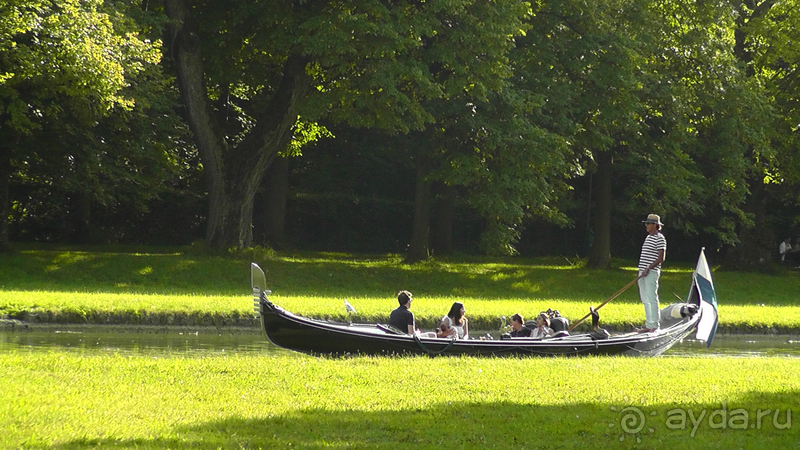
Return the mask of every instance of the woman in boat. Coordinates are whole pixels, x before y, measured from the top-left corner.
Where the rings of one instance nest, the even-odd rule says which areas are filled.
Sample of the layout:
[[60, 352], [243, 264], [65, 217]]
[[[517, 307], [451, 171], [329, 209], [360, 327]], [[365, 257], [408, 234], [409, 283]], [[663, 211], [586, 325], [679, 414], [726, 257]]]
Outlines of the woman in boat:
[[549, 318], [546, 313], [542, 312], [537, 316], [535, 320], [536, 326], [533, 330], [531, 337], [537, 339], [541, 339], [549, 336], [554, 332], [549, 326]]
[[442, 326], [441, 328], [453, 328], [457, 333], [457, 337], [460, 339], [464, 339], [468, 337], [468, 322], [465, 316], [465, 310], [464, 305], [460, 302], [454, 302], [450, 310], [447, 315], [443, 317], [441, 322]]

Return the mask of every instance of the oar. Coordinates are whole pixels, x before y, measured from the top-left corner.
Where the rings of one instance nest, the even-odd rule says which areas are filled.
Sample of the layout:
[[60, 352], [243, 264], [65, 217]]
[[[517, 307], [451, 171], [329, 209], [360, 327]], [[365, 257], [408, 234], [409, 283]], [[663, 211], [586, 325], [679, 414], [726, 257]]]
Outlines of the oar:
[[[629, 283], [614, 294], [593, 310], [596, 311], [601, 308], [612, 300], [617, 297], [639, 280], [644, 275], [639, 275], [638, 277]], [[567, 331], [571, 331], [589, 317], [592, 315], [591, 311], [583, 317], [572, 325]]]

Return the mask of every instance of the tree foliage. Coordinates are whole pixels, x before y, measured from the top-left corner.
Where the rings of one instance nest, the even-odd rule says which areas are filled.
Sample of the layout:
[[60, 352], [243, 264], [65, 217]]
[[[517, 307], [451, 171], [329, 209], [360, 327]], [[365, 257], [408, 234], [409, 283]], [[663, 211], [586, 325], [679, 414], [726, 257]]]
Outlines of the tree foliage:
[[442, 0], [386, 3], [374, 0], [343, 2], [315, 2], [259, 1], [236, 5], [166, 0], [166, 11], [174, 25], [171, 32], [177, 72], [188, 119], [204, 164], [210, 192], [208, 241], [213, 249], [251, 245], [252, 202], [261, 179], [278, 153], [289, 145], [298, 116], [315, 120], [324, 116], [346, 121], [354, 126], [375, 127], [397, 133], [422, 128], [436, 118], [425, 101], [451, 98], [465, 92], [480, 98], [497, 87], [509, 68], [505, 51], [511, 43], [510, 37], [521, 30], [520, 18], [526, 11], [526, 3], [515, 0], [486, 2]]
[[[488, 253], [509, 254], [532, 216], [566, 227], [583, 220], [592, 222], [591, 263], [605, 267], [621, 236], [638, 236], [641, 217], [655, 211], [667, 222], [671, 243], [681, 236], [701, 236], [711, 246], [734, 248], [730, 260], [767, 260], [777, 230], [798, 225], [796, 186], [800, 182], [798, 64], [800, 11], [793, 2], [770, 0], [699, 2], [687, 0], [536, 0], [317, 1], [261, 0], [221, 3], [202, 0], [110, 1], [0, 0], [0, 213], [21, 231], [14, 236], [47, 236], [52, 239], [122, 240], [150, 214], [173, 209], [193, 231], [206, 222], [206, 241], [217, 250], [253, 244], [254, 201], [269, 197], [269, 205], [283, 204], [265, 192], [284, 178], [288, 166], [304, 186], [281, 187], [296, 196], [290, 203], [289, 221], [301, 237], [326, 228], [307, 225], [311, 219], [336, 220], [337, 206], [353, 217], [338, 222], [347, 242], [366, 243], [347, 228], [364, 230], [372, 222], [352, 215], [374, 210], [384, 220], [369, 240], [401, 250], [410, 236], [409, 257], [425, 258], [432, 243], [437, 252], [450, 248], [447, 235], [456, 223], [481, 231], [479, 248]], [[271, 166], [278, 158], [303, 155], [303, 148], [321, 138], [329, 140], [315, 148], [313, 158]], [[261, 223], [282, 224], [277, 209], [258, 216]], [[8, 242], [7, 220], [0, 227], [0, 243]], [[161, 61], [161, 35], [171, 46]], [[180, 90], [180, 105], [170, 75]], [[391, 176], [366, 171], [396, 171]], [[208, 211], [197, 208], [206, 199]]]
[[[41, 1], [4, 1], [0, 13], [0, 117], [3, 123], [0, 148], [5, 171], [0, 178], [4, 193], [13, 183], [16, 194], [11, 211], [7, 210], [9, 202], [3, 201], [3, 214], [24, 228], [49, 217], [60, 219], [62, 231], [50, 238], [90, 240], [91, 204], [140, 206], [158, 189], [158, 185], [176, 174], [167, 172], [181, 132], [167, 131], [171, 127], [182, 128], [171, 116], [169, 86], [156, 65], [160, 60], [160, 42], [140, 36], [141, 27], [132, 19], [138, 4], [70, 0], [61, 2]], [[9, 223], [4, 219], [2, 229], [7, 240]], [[24, 195], [35, 192], [40, 194], [31, 198]]]
[[[601, 267], [609, 265], [612, 217], [619, 217], [622, 225], [635, 222], [649, 212], [657, 212], [671, 219], [670, 226], [694, 234], [698, 226], [717, 235], [724, 242], [734, 241], [734, 224], [746, 219], [741, 207], [747, 192], [747, 152], [766, 150], [762, 124], [757, 120], [771, 114], [765, 95], [744, 76], [733, 53], [733, 19], [729, 6], [681, 1], [649, 2], [576, 2], [555, 0], [541, 3], [518, 63], [532, 91], [542, 92], [548, 105], [546, 122], [559, 126], [572, 147], [578, 173], [593, 177], [594, 239], [589, 263]], [[718, 211], [713, 222], [703, 215], [708, 209]]]
[[113, 106], [132, 107], [132, 101], [120, 95], [120, 90], [127, 85], [126, 75], [135, 74], [144, 69], [145, 65], [159, 63], [160, 53], [157, 44], [139, 38], [131, 21], [120, 11], [104, 10], [102, 0], [31, 1], [5, 0], [0, 15], [0, 50], [2, 54], [0, 80], [0, 98], [3, 102], [4, 124], [18, 133], [24, 134], [38, 127], [42, 118], [70, 115], [90, 122]]

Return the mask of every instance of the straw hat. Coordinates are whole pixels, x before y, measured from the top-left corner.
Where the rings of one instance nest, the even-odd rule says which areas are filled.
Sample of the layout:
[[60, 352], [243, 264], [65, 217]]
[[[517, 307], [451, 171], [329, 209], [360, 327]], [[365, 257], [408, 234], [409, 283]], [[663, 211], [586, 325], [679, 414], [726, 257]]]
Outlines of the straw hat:
[[649, 214], [646, 220], [642, 221], [644, 223], [651, 223], [656, 224], [660, 226], [664, 226], [663, 225], [660, 220], [660, 216], [655, 214]]

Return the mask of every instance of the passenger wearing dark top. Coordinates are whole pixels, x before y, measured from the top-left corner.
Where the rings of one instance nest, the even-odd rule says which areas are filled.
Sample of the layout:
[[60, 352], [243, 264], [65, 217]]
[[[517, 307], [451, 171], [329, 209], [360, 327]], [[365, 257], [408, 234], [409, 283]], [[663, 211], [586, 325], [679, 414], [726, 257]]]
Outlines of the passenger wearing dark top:
[[510, 333], [510, 337], [530, 337], [532, 333], [532, 330], [524, 326], [524, 320], [520, 314], [514, 314], [511, 318], [511, 324], [512, 330]]
[[415, 320], [413, 313], [409, 309], [411, 305], [412, 295], [409, 291], [403, 290], [396, 295], [400, 306], [391, 312], [389, 322], [389, 324], [408, 334], [416, 334]]

